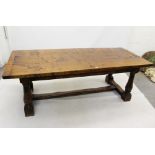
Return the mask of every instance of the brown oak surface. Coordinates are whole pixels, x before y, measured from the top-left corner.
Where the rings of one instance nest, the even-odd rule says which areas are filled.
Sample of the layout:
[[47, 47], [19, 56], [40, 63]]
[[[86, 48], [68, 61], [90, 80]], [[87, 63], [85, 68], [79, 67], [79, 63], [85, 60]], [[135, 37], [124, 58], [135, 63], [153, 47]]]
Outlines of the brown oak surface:
[[5, 66], [4, 72], [3, 74], [3, 78], [28, 78], [39, 77], [54, 76], [58, 76], [74, 74], [78, 74], [96, 72], [100, 72], [107, 71], [111, 68], [114, 72], [116, 70], [114, 69], [133, 68], [142, 67], [151, 65], [151, 63], [140, 57], [124, 49], [120, 48], [81, 48], [82, 49], [78, 48], [74, 49], [61, 49], [39, 50], [31, 50], [13, 51], [8, 62]]

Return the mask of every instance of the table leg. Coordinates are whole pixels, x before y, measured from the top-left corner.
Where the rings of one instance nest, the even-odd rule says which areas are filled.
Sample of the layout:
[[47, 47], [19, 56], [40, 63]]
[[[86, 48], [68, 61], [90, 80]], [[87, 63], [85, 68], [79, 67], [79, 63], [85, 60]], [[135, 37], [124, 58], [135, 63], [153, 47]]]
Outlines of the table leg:
[[20, 83], [21, 82], [23, 86], [24, 96], [24, 101], [25, 105], [24, 106], [25, 116], [33, 116], [34, 114], [34, 109], [32, 101], [32, 91], [33, 87], [32, 82], [28, 79], [20, 79]]
[[135, 71], [131, 71], [133, 72], [130, 72], [129, 78], [127, 83], [125, 87], [125, 90], [121, 97], [123, 97], [121, 98], [125, 101], [130, 101], [131, 99], [131, 95], [132, 97], [131, 92], [131, 91], [133, 87], [133, 83], [135, 75], [137, 72]]
[[31, 81], [30, 80], [30, 85], [32, 92], [34, 90], [33, 86], [33, 82]]
[[124, 90], [115, 82], [113, 77], [112, 74], [108, 74], [106, 77], [105, 81], [109, 84], [115, 87], [115, 90], [120, 94], [122, 99], [125, 101], [130, 101], [131, 99], [131, 91], [133, 87], [133, 83], [135, 75], [138, 71], [139, 70], [134, 70], [130, 72], [129, 78], [127, 83], [125, 87], [125, 90]]

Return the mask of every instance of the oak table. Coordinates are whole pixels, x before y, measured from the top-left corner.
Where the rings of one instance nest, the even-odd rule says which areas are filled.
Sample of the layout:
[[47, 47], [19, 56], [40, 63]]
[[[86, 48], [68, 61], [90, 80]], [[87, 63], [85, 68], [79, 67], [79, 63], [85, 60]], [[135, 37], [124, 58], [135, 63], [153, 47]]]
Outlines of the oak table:
[[[114, 90], [118, 92], [121, 97], [124, 101], [130, 101], [131, 97], [131, 91], [133, 86], [133, 82], [135, 74], [139, 71], [140, 67], [144, 67], [152, 65], [151, 63], [144, 59], [124, 49], [120, 48], [78, 48], [74, 49], [65, 49], [33, 50], [29, 50], [13, 51], [10, 57], [8, 62], [5, 66], [3, 76], [4, 80], [5, 79], [19, 78], [22, 85], [23, 85], [24, 97], [24, 106], [25, 116], [30, 116], [34, 115], [33, 100], [37, 100], [68, 96], [75, 95], [94, 93]], [[65, 78], [78, 77], [98, 75], [102, 75], [107, 74], [105, 81], [110, 85], [104, 87], [87, 89], [70, 91], [41, 94], [33, 94], [33, 81], [40, 80], [45, 80]], [[128, 81], [124, 90], [114, 81], [113, 74], [118, 73], [122, 73], [124, 72], [130, 72]]]

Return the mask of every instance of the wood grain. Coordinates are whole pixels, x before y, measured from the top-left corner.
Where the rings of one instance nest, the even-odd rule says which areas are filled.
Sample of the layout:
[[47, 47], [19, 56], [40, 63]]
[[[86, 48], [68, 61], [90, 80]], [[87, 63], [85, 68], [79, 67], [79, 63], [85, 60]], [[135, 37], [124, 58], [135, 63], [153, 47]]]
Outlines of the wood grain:
[[5, 66], [3, 76], [4, 79], [13, 78], [24, 78], [55, 77], [71, 75], [78, 75], [94, 73], [101, 73], [112, 70], [112, 71], [119, 70], [127, 68], [138, 68], [148, 66], [153, 64], [144, 59], [124, 49], [120, 48], [85, 48], [87, 49], [81, 48], [77, 48], [75, 49], [61, 49], [39, 50], [31, 50], [13, 51], [8, 62]]

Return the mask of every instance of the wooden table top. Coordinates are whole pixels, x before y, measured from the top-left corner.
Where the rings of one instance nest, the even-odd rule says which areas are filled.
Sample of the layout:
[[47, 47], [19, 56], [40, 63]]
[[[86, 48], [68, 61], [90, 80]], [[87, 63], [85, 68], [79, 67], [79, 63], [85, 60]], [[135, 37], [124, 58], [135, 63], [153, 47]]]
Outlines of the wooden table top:
[[61, 49], [39, 50], [31, 50], [13, 51], [10, 57], [8, 62], [5, 66], [3, 76], [3, 78], [7, 79], [12, 78], [31, 78], [35, 77], [54, 76], [59, 76], [70, 74], [78, 74], [96, 72], [100, 72], [107, 71], [111, 68], [114, 72], [117, 69], [134, 68], [138, 68], [151, 65], [151, 63], [144, 59], [124, 49], [120, 48], [81, 48], [82, 49], [78, 48], [74, 49]]

